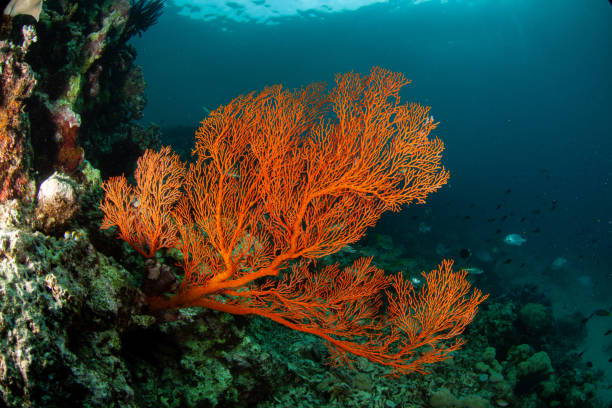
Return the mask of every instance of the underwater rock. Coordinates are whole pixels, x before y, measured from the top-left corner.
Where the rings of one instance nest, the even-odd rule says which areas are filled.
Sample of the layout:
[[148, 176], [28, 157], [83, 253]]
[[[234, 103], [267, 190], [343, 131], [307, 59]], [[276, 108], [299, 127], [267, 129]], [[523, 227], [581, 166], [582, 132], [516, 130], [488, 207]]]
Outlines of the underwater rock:
[[36, 220], [37, 226], [42, 230], [48, 233], [58, 230], [68, 224], [79, 208], [75, 184], [70, 178], [57, 172], [44, 181], [40, 186], [37, 197]]

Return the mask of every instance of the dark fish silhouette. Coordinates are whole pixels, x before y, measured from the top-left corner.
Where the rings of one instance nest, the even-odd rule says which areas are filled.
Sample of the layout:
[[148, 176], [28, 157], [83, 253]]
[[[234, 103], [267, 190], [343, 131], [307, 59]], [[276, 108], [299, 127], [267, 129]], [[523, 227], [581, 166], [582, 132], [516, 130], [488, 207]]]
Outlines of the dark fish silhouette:
[[604, 336], [608, 336], [608, 335], [612, 334], [612, 329], [607, 330], [604, 334]]
[[[598, 309], [593, 312], [587, 317], [582, 320], [583, 324], [587, 322], [592, 318], [596, 316], [603, 317], [605, 317], [612, 316], [612, 308], [611, 306], [611, 310], [602, 309]], [[612, 331], [612, 330], [608, 330], [605, 335], [609, 335]]]
[[502, 204], [498, 204], [496, 208], [496, 210], [499, 210], [502, 206]]
[[506, 191], [505, 189], [505, 194], [509, 194], [513, 191], [511, 189], [507, 189]]
[[465, 248], [459, 251], [459, 254], [461, 258], [465, 259], [471, 256], [471, 251], [469, 249]]
[[509, 258], [507, 259], [502, 263], [505, 264], [509, 264], [513, 261], [511, 260], [513, 259]]

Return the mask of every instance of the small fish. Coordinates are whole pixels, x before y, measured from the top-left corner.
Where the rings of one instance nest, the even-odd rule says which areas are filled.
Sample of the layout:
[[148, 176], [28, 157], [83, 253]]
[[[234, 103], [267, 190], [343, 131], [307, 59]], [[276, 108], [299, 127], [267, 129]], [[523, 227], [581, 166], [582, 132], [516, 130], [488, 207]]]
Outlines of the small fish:
[[496, 234], [499, 234], [503, 231], [501, 229], [496, 229]]
[[507, 189], [506, 191], [505, 189], [505, 194], [509, 194], [513, 191], [511, 189]]
[[[611, 316], [612, 314], [609, 310], [602, 309], [598, 309], [593, 312], [587, 317], [583, 319], [582, 320], [583, 325], [585, 323], [592, 318], [596, 316], [605, 317]], [[605, 335], [612, 333], [612, 330], [609, 330]]]
[[526, 221], [526, 217], [522, 217], [520, 220], [520, 222], [525, 222]]
[[604, 336], [608, 336], [608, 335], [612, 334], [612, 329], [608, 329], [604, 334]]
[[587, 350], [584, 350], [580, 352], [577, 354], [577, 357], [582, 357], [582, 356], [585, 352]]
[[502, 205], [503, 204], [498, 204], [496, 208], [496, 210], [497, 210], [501, 209]]
[[508, 215], [504, 215], [502, 218], [503, 221], [504, 219], [504, 221], [508, 219]]
[[471, 217], [470, 215], [466, 215], [465, 217], [464, 215], [464, 219], [468, 220], [472, 218]]
[[475, 275], [480, 275], [484, 273], [484, 271], [480, 268], [474, 267], [470, 267], [468, 268], [464, 268], [464, 270], [470, 274]]
[[525, 263], [521, 263], [519, 267], [520, 268], [522, 269], [525, 265]]
[[509, 264], [513, 261], [511, 260], [513, 259], [510, 258], [506, 259], [503, 263], [504, 265]]
[[504, 243], [514, 246], [519, 246], [523, 245], [526, 241], [527, 240], [518, 234], [514, 233], [510, 234], [508, 234], [504, 239]]
[[592, 362], [588, 361], [586, 364], [587, 368], [592, 368], [593, 364]]

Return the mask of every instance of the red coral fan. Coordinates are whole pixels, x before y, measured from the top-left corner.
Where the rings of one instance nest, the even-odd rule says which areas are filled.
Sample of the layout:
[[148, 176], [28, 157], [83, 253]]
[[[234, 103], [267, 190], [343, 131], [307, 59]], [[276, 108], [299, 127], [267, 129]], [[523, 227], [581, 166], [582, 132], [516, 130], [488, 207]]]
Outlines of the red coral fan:
[[389, 277], [371, 264], [371, 259], [361, 259], [344, 269], [332, 265], [315, 272], [311, 260], [330, 254], [357, 240], [386, 212], [414, 202], [423, 203], [426, 197], [448, 181], [448, 172], [441, 166], [442, 141], [428, 136], [436, 125], [425, 106], [400, 103], [399, 91], [408, 82], [403, 75], [376, 68], [365, 78], [353, 73], [336, 76], [336, 87], [327, 94], [319, 83], [291, 93], [278, 86], [237, 98], [209, 114], [196, 133], [195, 162], [187, 169], [167, 147], [158, 153], [149, 151], [138, 161], [135, 187], [129, 186], [124, 176], [111, 179], [103, 185], [106, 195], [100, 206], [106, 215], [101, 228], [119, 227], [120, 237], [145, 256], [152, 257], [159, 248], [177, 248], [182, 254], [183, 281], [171, 297], [148, 297], [151, 310], [199, 306], [235, 314], [257, 314], [299, 331], [314, 334], [328, 341], [334, 364], [351, 363], [357, 355], [390, 367], [393, 374], [425, 371], [425, 365], [446, 359], [464, 343], [458, 337], [473, 318], [480, 303], [487, 297], [471, 287], [464, 272], [453, 273], [450, 260], [424, 276], [427, 283], [419, 292], [399, 273]]

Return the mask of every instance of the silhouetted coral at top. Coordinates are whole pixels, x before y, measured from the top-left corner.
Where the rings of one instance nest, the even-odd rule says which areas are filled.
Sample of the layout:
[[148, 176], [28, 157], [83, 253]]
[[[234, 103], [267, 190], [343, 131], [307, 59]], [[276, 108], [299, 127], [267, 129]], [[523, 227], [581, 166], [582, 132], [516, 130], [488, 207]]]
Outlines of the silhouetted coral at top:
[[136, 35], [141, 36], [143, 32], [156, 23], [162, 12], [166, 0], [130, 0], [131, 6], [126, 27], [122, 34], [122, 39], [126, 41]]

